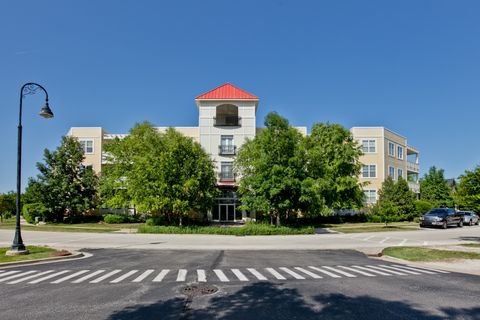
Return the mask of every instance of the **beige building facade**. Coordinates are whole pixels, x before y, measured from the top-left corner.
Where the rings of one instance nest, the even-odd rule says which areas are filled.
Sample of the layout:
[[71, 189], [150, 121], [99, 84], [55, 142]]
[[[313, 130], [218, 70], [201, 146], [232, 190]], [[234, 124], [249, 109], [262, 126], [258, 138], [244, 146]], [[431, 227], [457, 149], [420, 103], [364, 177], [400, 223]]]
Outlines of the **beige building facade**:
[[420, 171], [419, 162], [419, 150], [407, 144], [407, 138], [393, 131], [383, 127], [353, 127], [351, 131], [354, 138], [362, 148], [363, 154], [360, 159], [362, 166], [362, 170], [360, 176], [360, 181], [367, 184], [363, 187], [367, 204], [374, 204], [378, 199], [378, 192], [381, 188], [384, 181], [389, 176], [396, 180], [400, 177], [408, 181], [410, 189], [418, 195], [419, 193], [419, 175]]

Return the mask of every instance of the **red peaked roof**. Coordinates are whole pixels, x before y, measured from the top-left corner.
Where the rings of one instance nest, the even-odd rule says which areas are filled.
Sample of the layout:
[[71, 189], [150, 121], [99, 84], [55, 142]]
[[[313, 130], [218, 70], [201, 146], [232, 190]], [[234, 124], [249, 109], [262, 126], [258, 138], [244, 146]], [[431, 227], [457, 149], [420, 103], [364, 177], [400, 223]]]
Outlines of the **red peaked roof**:
[[258, 100], [258, 97], [251, 94], [243, 90], [236, 87], [229, 83], [226, 83], [214, 89], [196, 97], [196, 100]]

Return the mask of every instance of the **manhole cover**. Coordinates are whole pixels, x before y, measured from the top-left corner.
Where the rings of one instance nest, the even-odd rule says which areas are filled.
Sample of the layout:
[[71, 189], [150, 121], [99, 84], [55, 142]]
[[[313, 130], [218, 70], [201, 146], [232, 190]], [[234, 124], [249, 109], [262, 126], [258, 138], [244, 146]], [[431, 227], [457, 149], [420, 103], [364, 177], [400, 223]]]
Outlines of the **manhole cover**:
[[191, 297], [196, 296], [207, 295], [216, 293], [218, 290], [218, 288], [214, 286], [210, 285], [189, 285], [182, 288], [181, 288], [180, 292], [183, 294]]

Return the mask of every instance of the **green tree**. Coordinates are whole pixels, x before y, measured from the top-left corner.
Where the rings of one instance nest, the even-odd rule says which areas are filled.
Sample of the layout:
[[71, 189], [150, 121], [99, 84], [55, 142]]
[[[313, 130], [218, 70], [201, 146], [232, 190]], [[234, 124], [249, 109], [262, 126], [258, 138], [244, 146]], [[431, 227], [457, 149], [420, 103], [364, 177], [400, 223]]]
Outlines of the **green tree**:
[[210, 208], [216, 195], [216, 180], [211, 159], [200, 146], [200, 144], [170, 128], [164, 133], [159, 133], [150, 123], [142, 123], [134, 127], [126, 138], [115, 140], [106, 146], [108, 166], [105, 170], [101, 180], [101, 193], [107, 207], [125, 207], [133, 205], [140, 211], [158, 215], [166, 216], [167, 220], [176, 219], [182, 224], [182, 218], [193, 212], [203, 212]]
[[4, 194], [0, 194], [0, 221], [3, 222], [4, 217], [8, 217], [16, 212], [16, 194], [12, 191]]
[[309, 177], [313, 179], [317, 190], [325, 205], [331, 209], [356, 208], [362, 206], [364, 196], [358, 178], [361, 168], [361, 164], [359, 158], [362, 153], [360, 148], [349, 131], [339, 124], [320, 123], [314, 125], [310, 136], [306, 137], [303, 144], [306, 156], [306, 170]]
[[444, 169], [438, 169], [433, 165], [420, 181], [420, 196], [422, 200], [427, 201], [431, 203], [436, 207], [440, 206], [444, 206], [453, 207], [454, 205], [453, 199], [451, 194], [451, 190], [447, 183], [447, 181], [444, 177]]
[[83, 167], [82, 162], [84, 158], [83, 150], [78, 140], [72, 137], [62, 137], [61, 145], [56, 150], [52, 152], [47, 149], [44, 152], [44, 163], [37, 163], [37, 167], [40, 173], [35, 179], [30, 179], [25, 193], [24, 202], [41, 204], [46, 210], [44, 218], [48, 221], [63, 221], [64, 216], [71, 217], [77, 216], [96, 207], [98, 199], [96, 193], [97, 183], [97, 179], [93, 171], [90, 167]]
[[407, 219], [413, 214], [416, 214], [415, 199], [415, 194], [409, 189], [407, 181], [400, 177], [396, 183], [390, 176], [384, 182], [380, 191], [379, 192], [379, 198], [376, 204], [372, 208], [372, 214], [381, 217], [387, 226], [389, 222]]
[[[263, 212], [269, 215], [279, 227], [281, 223], [281, 218], [286, 217], [290, 214], [296, 214], [301, 207], [303, 202], [310, 203], [307, 198], [302, 198], [302, 182], [305, 178], [304, 165], [299, 153], [299, 147], [301, 140], [301, 135], [298, 130], [290, 126], [286, 119], [273, 112], [268, 114], [265, 119], [265, 128], [253, 139], [243, 144], [235, 161], [235, 169], [241, 178], [238, 189], [241, 199], [243, 208]], [[312, 183], [304, 183], [303, 187], [311, 191], [314, 186]], [[308, 193], [304, 192], [305, 197]]]
[[460, 208], [465, 209], [472, 210], [476, 212], [480, 212], [480, 166], [478, 166], [472, 171], [467, 170], [464, 174], [460, 176], [460, 182], [457, 189], [456, 195], [456, 199]]

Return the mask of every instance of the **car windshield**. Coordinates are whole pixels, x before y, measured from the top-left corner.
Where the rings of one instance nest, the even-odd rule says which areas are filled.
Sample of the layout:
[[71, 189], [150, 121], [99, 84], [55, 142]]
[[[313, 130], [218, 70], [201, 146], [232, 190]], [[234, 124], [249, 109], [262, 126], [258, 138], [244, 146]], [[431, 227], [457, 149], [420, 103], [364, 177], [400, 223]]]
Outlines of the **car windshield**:
[[437, 216], [440, 215], [444, 216], [447, 215], [447, 210], [445, 209], [433, 209], [429, 211], [426, 215], [433, 215]]

